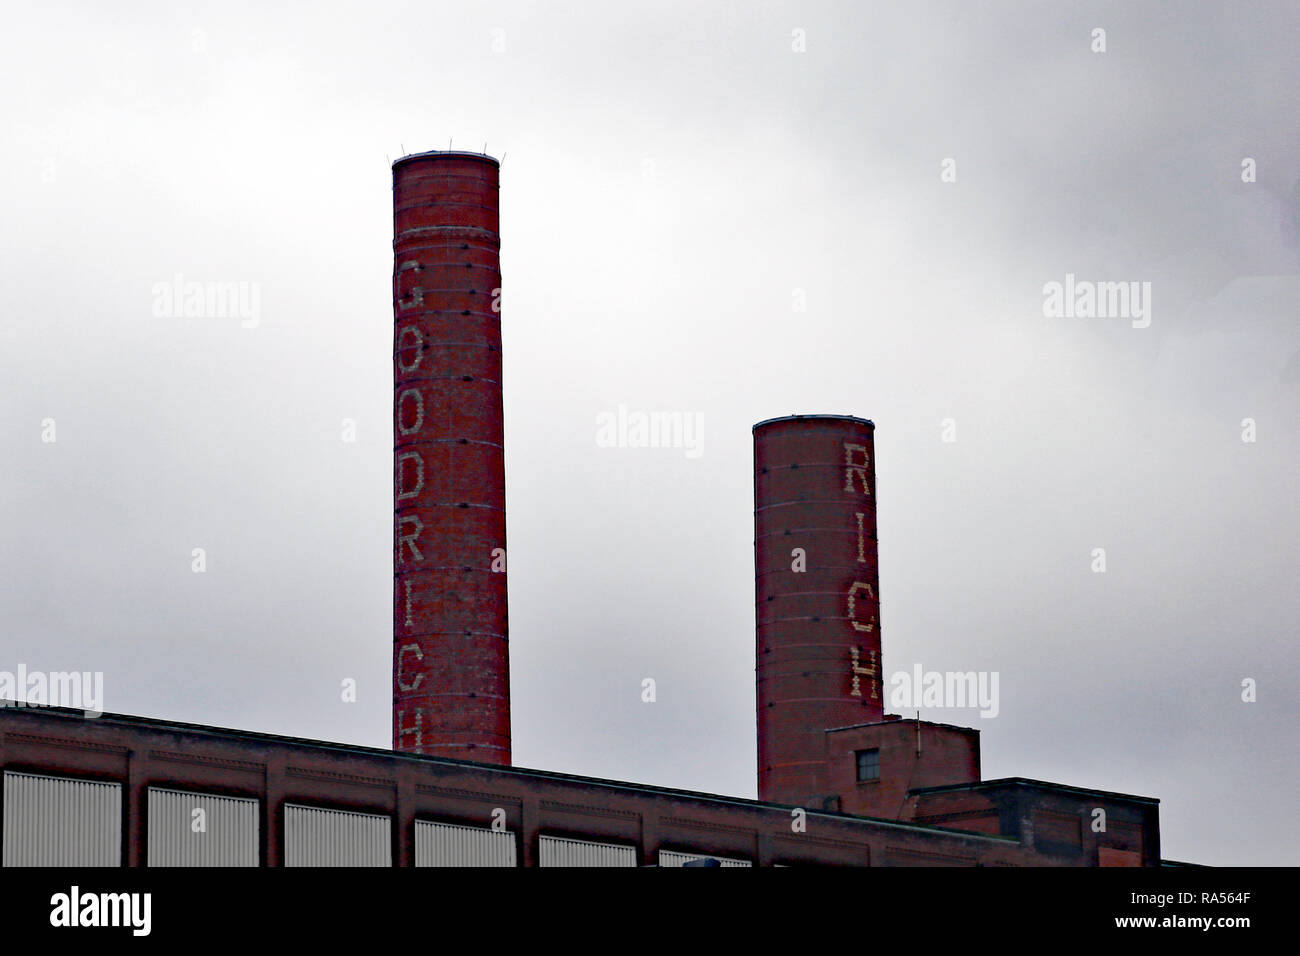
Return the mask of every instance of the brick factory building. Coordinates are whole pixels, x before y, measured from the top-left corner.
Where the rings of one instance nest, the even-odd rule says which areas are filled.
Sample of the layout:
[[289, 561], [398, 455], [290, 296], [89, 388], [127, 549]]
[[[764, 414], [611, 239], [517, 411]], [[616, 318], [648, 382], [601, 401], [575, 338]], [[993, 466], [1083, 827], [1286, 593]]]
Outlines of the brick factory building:
[[[1120, 863], [1160, 864], [1156, 800], [1014, 779], [913, 789], [905, 817], [893, 820], [707, 794], [367, 748], [114, 715], [89, 720], [69, 710], [13, 708], [0, 715], [0, 760], [3, 764], [3, 865], [395, 865], [672, 865], [696, 855], [747, 865], [956, 866], [1090, 865]], [[860, 731], [887, 746], [915, 735], [914, 721], [895, 721], [896, 735]], [[1097, 835], [1087, 826], [1095, 806], [1107, 810], [1109, 832]], [[194, 837], [195, 810], [205, 816], [205, 837]]]
[[726, 866], [1160, 866], [1158, 800], [1018, 778], [981, 780], [978, 731], [884, 713], [873, 422], [846, 415], [787, 416], [754, 425], [757, 801], [511, 767], [499, 238], [499, 164], [483, 154], [442, 151], [408, 155], [394, 163], [394, 514], [393, 751], [116, 715], [89, 719], [74, 711], [29, 706], [0, 708], [3, 865], [677, 866], [710, 858]]

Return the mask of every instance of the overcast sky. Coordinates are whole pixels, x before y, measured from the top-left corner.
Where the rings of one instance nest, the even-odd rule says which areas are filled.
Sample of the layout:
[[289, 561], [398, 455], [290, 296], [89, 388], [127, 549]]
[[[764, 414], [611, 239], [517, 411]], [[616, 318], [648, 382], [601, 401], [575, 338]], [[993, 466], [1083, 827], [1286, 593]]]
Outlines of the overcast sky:
[[[501, 214], [514, 761], [517, 765], [752, 797], [755, 793], [752, 424], [788, 413], [854, 414], [876, 421], [884, 669], [998, 671], [1001, 712], [925, 709], [922, 717], [981, 728], [984, 777], [1021, 776], [1160, 798], [1164, 857], [1213, 864], [1295, 864], [1300, 590], [1300, 9], [1295, 4], [483, 3], [227, 3], [46, 3], [8, 11], [0, 38], [0, 236], [0, 669], [103, 670], [107, 711], [386, 747], [390, 744], [392, 536], [391, 159], [448, 145], [503, 156]], [[622, 406], [703, 416], [703, 451], [599, 447], [597, 418]], [[1044, 285], [1077, 281], [1150, 283], [1150, 319], [1046, 317]], [[157, 316], [154, 288], [177, 277], [257, 290], [258, 318]], [[657, 702], [641, 702], [643, 678], [657, 680]], [[340, 700], [346, 678], [359, 682], [357, 702]]]

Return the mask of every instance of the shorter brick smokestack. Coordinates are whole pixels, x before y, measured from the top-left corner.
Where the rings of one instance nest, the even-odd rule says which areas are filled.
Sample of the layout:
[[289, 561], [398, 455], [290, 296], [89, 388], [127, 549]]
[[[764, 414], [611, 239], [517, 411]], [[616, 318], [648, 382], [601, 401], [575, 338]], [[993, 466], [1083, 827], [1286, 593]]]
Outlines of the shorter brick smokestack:
[[754, 425], [758, 794], [760, 800], [817, 808], [830, 793], [826, 770], [825, 730], [883, 719], [875, 485], [874, 424], [851, 416], [815, 415], [771, 419]]

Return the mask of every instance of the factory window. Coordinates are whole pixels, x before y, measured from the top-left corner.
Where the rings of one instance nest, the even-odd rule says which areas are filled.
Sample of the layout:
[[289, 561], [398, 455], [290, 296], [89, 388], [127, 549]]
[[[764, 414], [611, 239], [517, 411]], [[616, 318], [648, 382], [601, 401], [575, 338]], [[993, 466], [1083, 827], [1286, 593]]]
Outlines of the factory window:
[[878, 748], [856, 751], [857, 781], [862, 782], [879, 780], [879, 752]]

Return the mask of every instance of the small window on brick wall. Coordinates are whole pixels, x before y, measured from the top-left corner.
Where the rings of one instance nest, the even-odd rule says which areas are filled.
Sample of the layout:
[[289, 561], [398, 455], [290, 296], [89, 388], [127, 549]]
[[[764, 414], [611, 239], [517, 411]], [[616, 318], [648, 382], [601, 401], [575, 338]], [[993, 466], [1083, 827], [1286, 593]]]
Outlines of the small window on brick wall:
[[856, 778], [858, 782], [875, 781], [879, 780], [880, 775], [879, 768], [879, 748], [856, 751]]

